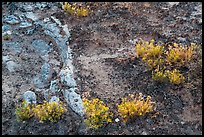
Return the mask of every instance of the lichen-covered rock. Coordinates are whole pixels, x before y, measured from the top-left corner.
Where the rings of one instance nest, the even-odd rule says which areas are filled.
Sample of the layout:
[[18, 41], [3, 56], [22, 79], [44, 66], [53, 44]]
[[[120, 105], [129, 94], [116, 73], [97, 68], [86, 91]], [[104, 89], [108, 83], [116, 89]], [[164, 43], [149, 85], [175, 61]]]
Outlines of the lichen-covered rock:
[[6, 66], [10, 73], [11, 72], [15, 72], [19, 67], [19, 65], [13, 61], [9, 60], [11, 61], [7, 61], [6, 64]]
[[25, 17], [34, 21], [37, 21], [39, 17], [35, 14], [32, 12], [27, 12], [25, 16], [27, 16]]
[[3, 20], [5, 22], [13, 25], [16, 24], [20, 23], [19, 19], [15, 16], [13, 15], [8, 15], [10, 16], [6, 16]]
[[42, 81], [46, 83], [47, 82], [51, 79], [53, 71], [51, 65], [48, 63], [44, 63], [42, 67], [41, 68], [41, 77]]
[[21, 22], [19, 27], [21, 28], [25, 28], [33, 26], [32, 25], [32, 23], [24, 21], [25, 22]]
[[55, 93], [59, 91], [59, 85], [58, 87], [59, 81], [57, 80], [53, 80], [52, 82], [51, 80], [50, 89], [53, 93]]
[[20, 45], [19, 42], [7, 42], [4, 44], [2, 45], [6, 47], [3, 48], [7, 48], [13, 51], [14, 54], [17, 55], [21, 53], [22, 51], [21, 43]]
[[36, 94], [34, 92], [30, 91], [26, 91], [23, 95], [23, 99], [25, 100], [27, 104], [36, 104]]
[[64, 89], [63, 94], [65, 98], [65, 99], [73, 111], [75, 112], [81, 116], [85, 115], [84, 114], [83, 110], [83, 106], [82, 103], [83, 103], [81, 98], [80, 95], [75, 92], [76, 88], [70, 88], [69, 90], [65, 90]]
[[61, 81], [62, 83], [71, 88], [73, 88], [77, 86], [76, 83], [75, 78], [74, 80], [73, 75], [74, 74], [63, 71], [61, 71], [60, 73]]
[[58, 97], [54, 96], [53, 95], [49, 102], [52, 103], [54, 102], [59, 103], [59, 101], [60, 101]]
[[32, 43], [32, 45], [37, 52], [41, 55], [43, 55], [48, 54], [50, 47], [45, 41], [41, 39], [36, 39], [38, 40], [34, 40]]
[[40, 72], [39, 76], [35, 77], [33, 80], [33, 84], [38, 88], [47, 88], [49, 85], [52, 77], [53, 71], [53, 70], [50, 64], [48, 63], [44, 63], [41, 68], [41, 74]]

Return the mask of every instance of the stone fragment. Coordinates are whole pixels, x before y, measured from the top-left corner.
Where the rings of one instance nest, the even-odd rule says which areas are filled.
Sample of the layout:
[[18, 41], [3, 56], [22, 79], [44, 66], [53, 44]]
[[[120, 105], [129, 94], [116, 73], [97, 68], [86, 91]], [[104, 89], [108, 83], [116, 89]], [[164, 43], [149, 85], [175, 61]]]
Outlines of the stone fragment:
[[59, 81], [57, 80], [53, 80], [52, 82], [51, 80], [50, 89], [53, 93], [55, 93], [59, 91], [59, 85], [58, 87]]
[[59, 103], [59, 101], [60, 101], [58, 97], [54, 96], [53, 95], [49, 102], [52, 103], [54, 102]]
[[[76, 86], [76, 81], [74, 80], [73, 75], [72, 73], [60, 73], [60, 75], [62, 83], [71, 88], [72, 87], [76, 87], [77, 85]], [[62, 72], [62, 71], [61, 70], [61, 72]]]
[[50, 47], [44, 40], [40, 39], [36, 40], [35, 39], [32, 43], [33, 48], [34, 47], [36, 51], [42, 55], [48, 54]]
[[48, 63], [44, 63], [41, 68], [41, 72], [39, 76], [35, 77], [33, 80], [33, 84], [38, 88], [45, 88], [49, 86], [49, 83], [52, 77], [53, 70], [50, 64]]
[[34, 21], [37, 21], [39, 17], [35, 14], [32, 12], [27, 12], [25, 16], [27, 17], [25, 18], [28, 18]]
[[73, 111], [75, 112], [81, 116], [85, 115], [84, 114], [83, 107], [82, 103], [83, 103], [81, 98], [80, 95], [75, 92], [75, 89], [77, 88], [70, 88], [69, 90], [65, 90], [64, 89], [63, 94], [65, 98], [65, 99]]
[[21, 28], [25, 28], [33, 26], [32, 25], [32, 23], [28, 22], [21, 22], [19, 27]]
[[7, 68], [9, 71], [10, 72], [15, 72], [19, 66], [18, 64], [13, 61], [7, 61], [6, 64]]
[[34, 92], [30, 91], [26, 91], [23, 95], [23, 99], [25, 100], [27, 104], [36, 104], [36, 94]]
[[49, 80], [50, 79], [51, 79], [53, 71], [51, 65], [48, 63], [44, 63], [42, 67], [41, 68], [41, 78], [43, 82], [47, 83]]
[[19, 20], [16, 16], [12, 15], [8, 15], [10, 16], [6, 16], [3, 21], [5, 22], [13, 25], [13, 24], [17, 24], [21, 22]]

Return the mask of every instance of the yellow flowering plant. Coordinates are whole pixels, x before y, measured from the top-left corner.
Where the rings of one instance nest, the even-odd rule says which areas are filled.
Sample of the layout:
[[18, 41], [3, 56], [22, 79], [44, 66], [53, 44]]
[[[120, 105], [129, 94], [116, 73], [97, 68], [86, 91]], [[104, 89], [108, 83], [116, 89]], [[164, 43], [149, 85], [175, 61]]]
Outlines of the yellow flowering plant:
[[185, 78], [180, 72], [179, 70], [175, 69], [172, 71], [167, 70], [166, 73], [171, 83], [178, 85], [182, 83], [183, 81], [184, 83]]
[[167, 82], [168, 80], [167, 74], [166, 71], [162, 70], [158, 70], [160, 69], [158, 68], [154, 71], [152, 71], [152, 79], [159, 82]]
[[24, 121], [32, 117], [33, 115], [33, 110], [32, 112], [33, 105], [25, 103], [27, 102], [25, 101], [23, 101], [22, 104], [18, 105], [15, 111], [17, 119], [17, 121]]
[[151, 101], [151, 97], [149, 96], [145, 97], [147, 98], [145, 99], [142, 93], [138, 93], [140, 94], [131, 94], [127, 97], [122, 99], [122, 102], [116, 106], [118, 106], [118, 111], [124, 122], [127, 122], [128, 120], [129, 119], [134, 118], [138, 116], [143, 116], [147, 113], [152, 111], [156, 108], [155, 106], [155, 102]]
[[142, 58], [143, 61], [148, 65], [150, 69], [152, 69], [158, 65], [162, 65], [163, 63], [164, 62], [162, 57], [164, 46], [154, 44], [154, 40], [149, 41], [151, 42], [147, 42], [141, 41], [136, 44], [136, 55], [138, 58]]
[[168, 65], [177, 65], [179, 66], [184, 65], [190, 61], [192, 59], [194, 52], [195, 46], [196, 48], [195, 44], [191, 44], [191, 45], [187, 47], [188, 46], [183, 46], [176, 43], [174, 43], [173, 46], [169, 46], [168, 51], [166, 51], [166, 61]]
[[61, 115], [67, 111], [65, 107], [64, 107], [62, 102], [56, 103], [57, 102], [52, 102], [52, 103], [44, 101], [44, 103], [42, 104], [37, 105], [34, 109], [33, 107], [33, 111], [36, 118], [37, 117], [39, 120], [39, 122], [44, 123], [42, 122], [48, 120], [52, 122], [57, 122], [57, 121], [60, 117]]
[[110, 108], [106, 106], [103, 102], [104, 101], [99, 100], [98, 98], [90, 100], [86, 99], [88, 98], [83, 98], [83, 101], [84, 111], [86, 115], [85, 123], [92, 128], [98, 129], [98, 128], [103, 126], [111, 122], [112, 122], [113, 113], [108, 109]]
[[63, 6], [62, 4], [62, 9], [68, 12], [73, 15], [75, 15], [79, 17], [83, 17], [88, 16], [89, 12], [88, 6], [87, 8], [79, 6], [78, 7], [76, 3], [75, 3], [72, 5], [67, 2], [65, 2]]

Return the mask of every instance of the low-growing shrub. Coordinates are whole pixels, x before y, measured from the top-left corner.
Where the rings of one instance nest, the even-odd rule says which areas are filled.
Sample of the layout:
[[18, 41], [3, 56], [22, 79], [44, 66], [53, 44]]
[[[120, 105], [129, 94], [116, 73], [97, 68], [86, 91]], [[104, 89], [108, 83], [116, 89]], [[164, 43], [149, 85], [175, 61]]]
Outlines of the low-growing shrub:
[[98, 128], [103, 126], [109, 123], [110, 122], [112, 122], [113, 113], [111, 111], [110, 113], [109, 107], [106, 106], [103, 102], [104, 101], [100, 101], [97, 97], [96, 99], [88, 100], [87, 98], [83, 98], [83, 101], [84, 111], [86, 115], [85, 123], [92, 128], [98, 129]]
[[128, 120], [129, 119], [134, 118], [138, 116], [143, 116], [147, 113], [152, 111], [156, 108], [155, 106], [155, 102], [153, 102], [151, 101], [151, 97], [149, 96], [145, 97], [147, 98], [145, 99], [142, 93], [140, 93], [136, 95], [132, 94], [127, 97], [122, 99], [122, 101], [118, 106], [118, 111], [124, 122], [127, 122]]
[[62, 4], [62, 9], [68, 12], [73, 15], [75, 15], [79, 17], [83, 17], [88, 16], [89, 13], [89, 9], [87, 8], [76, 5], [76, 3], [75, 3], [72, 5], [67, 2], [65, 2], [63, 6]]
[[147, 42], [141, 41], [136, 44], [136, 55], [139, 59], [139, 57], [142, 58], [143, 61], [148, 65], [150, 69], [152, 69], [158, 65], [162, 65], [164, 61], [163, 61], [162, 57], [164, 46], [154, 44], [154, 40], [149, 41], [151, 42]]
[[171, 83], [178, 85], [182, 83], [183, 81], [184, 83], [185, 78], [184, 77], [180, 72], [179, 70], [175, 69], [172, 71], [167, 70], [166, 73]]
[[152, 71], [152, 79], [159, 82], [167, 82], [168, 81], [168, 77], [167, 76], [166, 71], [157, 69], [154, 71]]
[[60, 117], [61, 115], [67, 111], [65, 107], [64, 107], [62, 102], [57, 103], [55, 102], [51, 102], [53, 103], [47, 102], [46, 101], [42, 104], [37, 105], [34, 109], [33, 107], [33, 111], [35, 116], [36, 117], [40, 120], [38, 121], [42, 123], [47, 120], [48, 120], [52, 122], [57, 122], [57, 121]]
[[169, 46], [168, 49], [165, 54], [166, 54], [166, 61], [168, 65], [175, 65], [182, 66], [188, 63], [192, 58], [193, 54], [194, 54], [195, 44], [191, 44], [190, 46], [185, 46], [179, 45], [176, 43], [174, 43], [173, 46]]
[[17, 119], [17, 121], [24, 121], [32, 117], [33, 115], [33, 110], [32, 112], [33, 105], [29, 104], [26, 104], [26, 101], [23, 101], [22, 104], [18, 105], [15, 111]]

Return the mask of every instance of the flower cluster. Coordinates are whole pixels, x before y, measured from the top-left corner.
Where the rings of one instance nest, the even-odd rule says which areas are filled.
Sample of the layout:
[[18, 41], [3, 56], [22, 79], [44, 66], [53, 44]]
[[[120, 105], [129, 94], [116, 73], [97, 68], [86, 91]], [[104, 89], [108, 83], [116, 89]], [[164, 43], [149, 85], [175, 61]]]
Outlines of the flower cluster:
[[17, 121], [24, 121], [32, 117], [33, 116], [33, 112], [32, 109], [33, 105], [27, 104], [26, 105], [26, 101], [23, 101], [21, 105], [18, 105], [15, 111], [17, 119]]
[[176, 85], [180, 84], [185, 80], [184, 76], [180, 73], [180, 71], [176, 69], [175, 69], [172, 71], [166, 70], [167, 75], [171, 83], [176, 84]]
[[159, 82], [164, 82], [168, 80], [166, 71], [157, 69], [154, 71], [152, 71], [152, 79]]
[[166, 51], [166, 62], [170, 65], [184, 65], [190, 61], [191, 60], [194, 53], [195, 46], [194, 44], [190, 44], [192, 45], [188, 47], [186, 45], [185, 47], [181, 45], [179, 45], [176, 43], [174, 43], [173, 46], [169, 46], [168, 51]]
[[149, 96], [146, 97], [146, 101], [142, 93], [140, 93], [136, 95], [132, 94], [130, 94], [127, 98], [123, 98], [121, 103], [118, 106], [118, 111], [120, 115], [123, 119], [124, 122], [127, 122], [128, 119], [137, 117], [138, 116], [143, 116], [147, 113], [152, 111], [156, 108], [154, 104], [156, 103], [151, 101], [151, 97]]
[[142, 58], [142, 59], [150, 68], [151, 69], [152, 69], [158, 65], [159, 65], [163, 64], [163, 59], [161, 58], [163, 53], [164, 46], [159, 45], [155, 45], [154, 42], [154, 40], [152, 40], [149, 42], [140, 41], [140, 42], [136, 44], [136, 56]]
[[75, 4], [77, 3], [75, 3], [72, 5], [67, 2], [65, 2], [63, 6], [62, 4], [62, 9], [68, 12], [73, 15], [75, 15], [79, 17], [83, 17], [88, 16], [89, 12], [89, 9], [87, 8], [81, 7]]
[[[139, 41], [136, 45], [136, 56], [141, 59], [148, 65], [150, 69], [154, 69], [152, 71], [152, 79], [161, 82], [165, 82], [168, 78], [170, 82], [177, 85], [183, 82], [185, 78], [184, 77], [178, 70], [180, 67], [185, 65], [191, 61], [195, 52], [196, 47], [199, 47], [195, 44], [191, 44], [190, 46], [184, 46], [174, 43], [172, 47], [171, 44], [165, 51], [164, 46], [154, 44], [154, 39], [149, 42]], [[168, 71], [169, 68], [174, 71]]]
[[60, 117], [62, 114], [66, 112], [66, 110], [63, 105], [61, 101], [60, 103], [52, 102], [52, 103], [44, 101], [44, 103], [42, 104], [37, 105], [35, 108], [33, 108], [34, 115], [40, 120], [38, 121], [42, 123], [44, 121], [48, 120], [52, 122], [56, 122]]
[[182, 83], [185, 79], [183, 75], [181, 74], [179, 70], [175, 69], [173, 71], [165, 70], [166, 71], [157, 69], [156, 68], [155, 72], [152, 72], [152, 79], [159, 82], [166, 82], [168, 81], [176, 85], [178, 85]]
[[83, 101], [84, 111], [86, 115], [85, 123], [89, 126], [93, 128], [98, 129], [98, 128], [103, 126], [109, 123], [110, 122], [112, 122], [112, 118], [113, 114], [105, 104], [97, 98], [96, 99], [88, 100], [87, 98], [83, 98]]
[[50, 103], [45, 101], [43, 104], [40, 104], [34, 107], [34, 105], [29, 105], [31, 104], [26, 105], [26, 101], [23, 101], [21, 105], [16, 108], [16, 112], [17, 120], [20, 121], [24, 121], [32, 117], [33, 116], [37, 117], [39, 120], [39, 122], [42, 122], [48, 120], [52, 122], [56, 122], [60, 117], [61, 115], [67, 111], [63, 106], [62, 102], [59, 103], [59, 104], [55, 102]]

